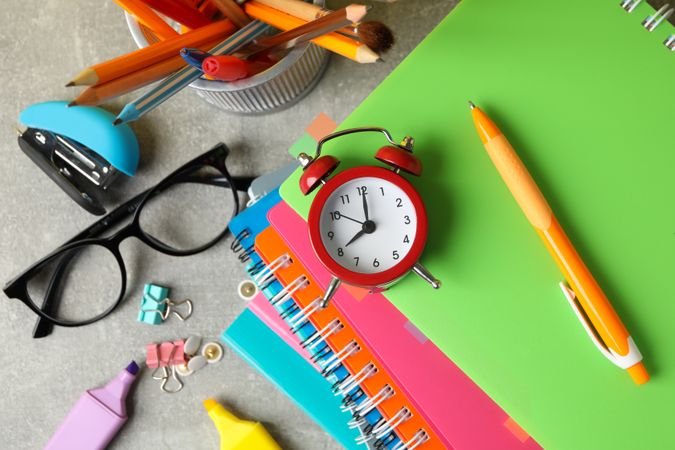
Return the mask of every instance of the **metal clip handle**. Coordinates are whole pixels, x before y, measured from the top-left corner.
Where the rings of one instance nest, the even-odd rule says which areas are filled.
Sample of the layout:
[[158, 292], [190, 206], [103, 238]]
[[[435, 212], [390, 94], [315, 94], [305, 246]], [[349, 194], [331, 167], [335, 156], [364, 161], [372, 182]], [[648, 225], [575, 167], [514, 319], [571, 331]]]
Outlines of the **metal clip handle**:
[[357, 128], [346, 129], [339, 131], [326, 135], [322, 139], [318, 141], [315, 154], [314, 159], [317, 159], [320, 155], [322, 146], [327, 142], [333, 139], [347, 135], [351, 134], [367, 132], [375, 132], [384, 134], [388, 142], [394, 146], [402, 148], [399, 144], [394, 141], [390, 133], [386, 129], [378, 127], [361, 127]]
[[628, 338], [628, 346], [629, 350], [626, 355], [621, 355], [608, 348], [599, 337], [593, 326], [588, 320], [577, 300], [577, 296], [573, 290], [562, 281], [559, 285], [574, 312], [592, 341], [601, 354], [618, 367], [625, 369], [631, 367], [642, 360], [642, 355], [631, 337]]

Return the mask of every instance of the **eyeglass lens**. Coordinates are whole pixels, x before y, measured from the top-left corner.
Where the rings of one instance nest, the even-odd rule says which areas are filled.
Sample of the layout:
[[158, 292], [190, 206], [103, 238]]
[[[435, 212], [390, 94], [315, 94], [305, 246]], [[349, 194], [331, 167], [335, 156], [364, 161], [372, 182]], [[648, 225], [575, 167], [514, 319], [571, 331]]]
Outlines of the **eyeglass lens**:
[[115, 304], [121, 293], [122, 285], [122, 276], [121, 269], [117, 260], [111, 251], [101, 245], [83, 245], [59, 254], [54, 257], [41, 267], [38, 273], [30, 279], [27, 285], [28, 293], [31, 300], [36, 306], [40, 307], [53, 276], [60, 266], [63, 271], [63, 276], [59, 278], [55, 293], [59, 298], [58, 305], [45, 312], [57, 320], [76, 323], [89, 320], [99, 317]]
[[[142, 208], [139, 218], [140, 226], [144, 233], [151, 236], [166, 246], [179, 251], [187, 251], [198, 248], [211, 242], [224, 232], [232, 216], [236, 211], [231, 188], [222, 185], [223, 180], [221, 176], [219, 185], [210, 184], [205, 181], [201, 182], [190, 181], [176, 182], [148, 201]], [[199, 170], [199, 175], [215, 176], [219, 174], [210, 168]]]

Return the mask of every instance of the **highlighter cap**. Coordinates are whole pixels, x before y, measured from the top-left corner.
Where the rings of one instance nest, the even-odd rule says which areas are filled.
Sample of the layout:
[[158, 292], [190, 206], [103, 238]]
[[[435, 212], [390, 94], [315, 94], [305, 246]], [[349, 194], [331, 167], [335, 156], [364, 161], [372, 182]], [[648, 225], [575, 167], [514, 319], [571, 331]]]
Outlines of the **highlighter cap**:
[[282, 450], [267, 432], [263, 425], [259, 423], [243, 420], [238, 418], [228, 411], [214, 399], [208, 399], [203, 402], [204, 406], [219, 432], [221, 439], [220, 450]]

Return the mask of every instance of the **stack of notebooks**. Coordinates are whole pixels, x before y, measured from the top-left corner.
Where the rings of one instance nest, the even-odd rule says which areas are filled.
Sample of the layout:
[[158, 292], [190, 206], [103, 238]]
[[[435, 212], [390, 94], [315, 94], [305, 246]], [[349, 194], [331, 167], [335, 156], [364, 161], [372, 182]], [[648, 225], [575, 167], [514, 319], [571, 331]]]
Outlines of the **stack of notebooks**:
[[[235, 251], [261, 292], [223, 335], [223, 339], [275, 383], [346, 448], [437, 449], [582, 448], [674, 448], [675, 435], [668, 432], [675, 400], [675, 338], [672, 275], [675, 259], [675, 208], [671, 207], [675, 184], [671, 131], [675, 53], [666, 45], [674, 30], [665, 20], [650, 32], [639, 24], [655, 12], [643, 2], [629, 13], [614, 0], [553, 2], [542, 8], [525, 0], [464, 0], [340, 127], [384, 126], [396, 137], [412, 135], [426, 172], [412, 181], [425, 200], [431, 226], [423, 262], [444, 284], [435, 292], [411, 275], [382, 294], [342, 287], [324, 311], [318, 302], [331, 278], [312, 250], [305, 221], [312, 198], [300, 194], [297, 169], [281, 186], [258, 199], [231, 222]], [[469, 98], [485, 109], [506, 131], [561, 218], [641, 348], [654, 378], [642, 388], [632, 385], [629, 376], [604, 360], [590, 342], [557, 287], [560, 275], [496, 173], [476, 136], [466, 102]], [[343, 160], [340, 168], [379, 164], [371, 157], [382, 142], [367, 137], [334, 142], [326, 151]], [[312, 154], [318, 139], [333, 128], [324, 116], [290, 150]]]

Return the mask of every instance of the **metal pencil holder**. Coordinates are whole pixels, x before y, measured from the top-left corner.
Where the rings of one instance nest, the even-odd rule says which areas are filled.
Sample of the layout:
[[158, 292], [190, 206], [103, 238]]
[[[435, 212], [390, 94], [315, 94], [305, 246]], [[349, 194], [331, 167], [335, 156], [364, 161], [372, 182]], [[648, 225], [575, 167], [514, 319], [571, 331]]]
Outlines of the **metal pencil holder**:
[[[201, 98], [223, 110], [241, 114], [262, 114], [290, 107], [313, 89], [323, 74], [328, 62], [329, 56], [327, 50], [310, 43], [297, 46], [275, 65], [264, 71], [248, 78], [232, 82], [213, 81], [200, 78], [189, 85]], [[143, 47], [156, 40], [129, 14], [125, 12], [128, 27], [137, 46]], [[314, 0], [315, 4], [323, 5], [323, 0]]]

